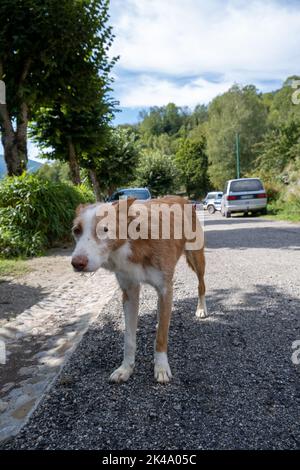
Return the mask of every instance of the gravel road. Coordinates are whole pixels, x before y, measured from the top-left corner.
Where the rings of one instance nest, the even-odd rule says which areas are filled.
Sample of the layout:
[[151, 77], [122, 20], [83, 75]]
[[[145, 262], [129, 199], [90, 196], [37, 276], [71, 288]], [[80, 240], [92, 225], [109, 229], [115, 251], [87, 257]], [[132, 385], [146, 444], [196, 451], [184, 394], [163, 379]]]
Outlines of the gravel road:
[[[300, 366], [292, 362], [292, 343], [300, 337], [300, 225], [269, 221], [262, 218], [235, 217], [227, 220], [217, 216], [206, 217], [207, 300], [210, 317], [200, 321], [194, 314], [196, 307], [196, 279], [182, 258], [176, 271], [174, 307], [170, 335], [169, 360], [174, 379], [168, 386], [156, 385], [153, 376], [153, 345], [156, 321], [156, 295], [150, 287], [142, 287], [136, 371], [127, 383], [120, 386], [107, 383], [110, 372], [121, 363], [123, 320], [119, 293], [110, 301], [90, 328], [55, 384], [18, 436], [2, 446], [7, 449], [160, 449], [300, 449]], [[91, 285], [101, 294], [101, 285]]]

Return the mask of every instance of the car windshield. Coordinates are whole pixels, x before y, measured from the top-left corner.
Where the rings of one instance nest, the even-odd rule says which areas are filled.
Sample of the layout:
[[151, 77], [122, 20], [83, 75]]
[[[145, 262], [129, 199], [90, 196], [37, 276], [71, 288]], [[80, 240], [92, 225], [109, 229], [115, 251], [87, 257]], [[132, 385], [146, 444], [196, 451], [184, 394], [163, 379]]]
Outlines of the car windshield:
[[130, 197], [132, 197], [140, 200], [144, 200], [150, 198], [149, 193], [147, 189], [129, 189], [127, 190], [119, 191], [117, 194], [116, 200], [117, 199], [126, 199]]
[[206, 199], [218, 199], [222, 198], [222, 193], [208, 193], [206, 197]]
[[257, 179], [251, 179], [247, 180], [242, 180], [232, 181], [230, 187], [230, 192], [237, 192], [254, 191], [258, 191], [263, 190], [263, 187], [261, 181]]

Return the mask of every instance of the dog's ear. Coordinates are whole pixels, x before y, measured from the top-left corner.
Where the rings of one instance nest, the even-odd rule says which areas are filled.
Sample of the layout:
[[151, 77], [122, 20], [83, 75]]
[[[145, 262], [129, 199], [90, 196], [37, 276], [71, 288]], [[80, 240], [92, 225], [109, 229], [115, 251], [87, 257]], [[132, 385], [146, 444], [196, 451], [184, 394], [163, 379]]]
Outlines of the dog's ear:
[[136, 201], [136, 198], [130, 197], [127, 199], [127, 208], [129, 209], [132, 204]]
[[79, 204], [76, 209], [76, 216], [79, 216], [84, 209], [91, 204], [87, 203], [84, 203], [86, 204]]
[[128, 197], [130, 198], [125, 199], [121, 199], [112, 203], [113, 206], [116, 206], [117, 211], [118, 210], [120, 206], [120, 203], [124, 208], [126, 203], [127, 205], [127, 211], [128, 211], [130, 207], [136, 200], [136, 198]]

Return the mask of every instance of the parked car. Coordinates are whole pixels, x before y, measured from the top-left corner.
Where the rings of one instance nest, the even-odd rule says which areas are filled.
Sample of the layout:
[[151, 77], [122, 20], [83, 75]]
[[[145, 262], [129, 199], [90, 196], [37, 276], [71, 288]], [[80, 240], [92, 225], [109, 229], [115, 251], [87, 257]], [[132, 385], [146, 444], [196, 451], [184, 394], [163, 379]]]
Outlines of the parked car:
[[267, 214], [267, 195], [263, 185], [259, 178], [242, 178], [240, 179], [235, 179], [227, 181], [224, 191], [221, 203], [221, 214], [227, 218], [231, 217], [231, 213], [243, 212], [245, 215], [249, 212], [253, 213], [256, 212], [263, 214]]
[[210, 214], [214, 214], [216, 210], [217, 211], [221, 211], [221, 201], [223, 193], [221, 192], [209, 192], [203, 201], [203, 208], [209, 212]]
[[119, 189], [113, 193], [110, 197], [107, 198], [107, 202], [111, 202], [116, 201], [120, 199], [126, 199], [130, 197], [132, 197], [138, 200], [147, 200], [151, 199], [151, 194], [148, 188], [122, 188], [124, 189]]

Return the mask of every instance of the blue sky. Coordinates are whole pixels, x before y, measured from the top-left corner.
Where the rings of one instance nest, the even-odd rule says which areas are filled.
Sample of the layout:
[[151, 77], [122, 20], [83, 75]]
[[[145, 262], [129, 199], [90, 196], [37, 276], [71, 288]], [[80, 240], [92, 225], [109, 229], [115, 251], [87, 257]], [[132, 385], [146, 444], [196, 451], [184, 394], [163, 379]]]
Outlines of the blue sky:
[[242, 84], [254, 83], [262, 92], [279, 88], [283, 80], [288, 76], [299, 72], [300, 54], [299, 42], [300, 36], [300, 1], [262, 0], [111, 0], [111, 21], [116, 37], [111, 51], [111, 55], [120, 55], [120, 59], [114, 70], [114, 97], [120, 101], [120, 106], [123, 111], [117, 115], [116, 123], [135, 122], [140, 109], [155, 105], [164, 105], [171, 101], [181, 106], [186, 105], [193, 107], [198, 103], [208, 103], [215, 96], [225, 91], [235, 82]]
[[[111, 56], [120, 55], [120, 59], [113, 70], [114, 82], [114, 98], [119, 100], [121, 112], [116, 115], [115, 124], [137, 122], [139, 110], [156, 105], [164, 105], [172, 101], [181, 106], [187, 105], [192, 108], [199, 103], [208, 103], [217, 95], [226, 91], [234, 83], [255, 84], [260, 91], [270, 91], [279, 88], [283, 80], [290, 75], [299, 73], [300, 55], [300, 0], [129, 0], [111, 0], [110, 12], [112, 25], [116, 36], [110, 52]], [[37, 156], [38, 149], [30, 143], [29, 152], [31, 157]]]

